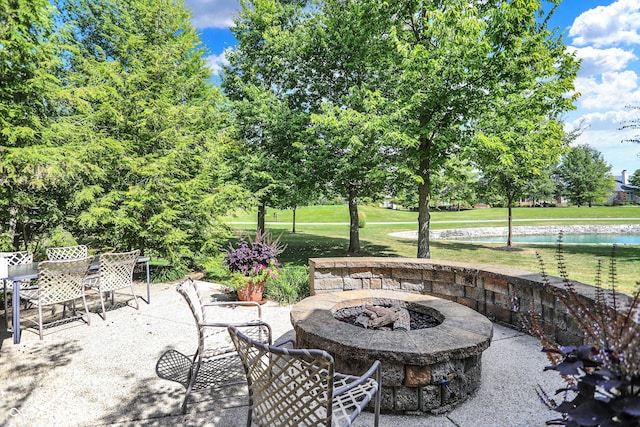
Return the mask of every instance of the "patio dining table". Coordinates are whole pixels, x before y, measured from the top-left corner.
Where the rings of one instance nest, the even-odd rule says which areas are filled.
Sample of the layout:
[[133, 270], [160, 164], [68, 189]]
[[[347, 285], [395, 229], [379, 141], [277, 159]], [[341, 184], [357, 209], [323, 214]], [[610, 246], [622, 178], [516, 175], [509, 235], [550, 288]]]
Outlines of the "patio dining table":
[[[8, 274], [4, 281], [4, 286], [11, 282], [13, 286], [12, 309], [13, 340], [14, 344], [20, 344], [20, 334], [21, 336], [20, 325], [20, 285], [21, 281], [38, 278], [38, 262], [31, 263], [13, 266], [8, 266]], [[147, 297], [146, 302], [150, 305], [150, 279], [149, 266], [150, 256], [139, 256], [136, 262], [145, 264], [147, 289]], [[99, 255], [94, 257], [88, 271], [94, 271], [99, 269]]]

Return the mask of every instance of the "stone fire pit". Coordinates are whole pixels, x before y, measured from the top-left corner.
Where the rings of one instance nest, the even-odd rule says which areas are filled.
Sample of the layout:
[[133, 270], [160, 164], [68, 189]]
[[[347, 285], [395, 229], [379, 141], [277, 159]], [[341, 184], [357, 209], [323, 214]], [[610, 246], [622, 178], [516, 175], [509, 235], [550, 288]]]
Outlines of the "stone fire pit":
[[[302, 348], [321, 348], [333, 355], [336, 363], [336, 371], [361, 375], [375, 359], [380, 360], [382, 368], [382, 408], [385, 412], [406, 413], [443, 413], [464, 400], [480, 386], [482, 351], [489, 347], [493, 331], [492, 323], [484, 316], [462, 305], [432, 296], [384, 290], [355, 290], [322, 293], [305, 299], [294, 306], [291, 312], [291, 320], [296, 333], [297, 347]], [[359, 306], [364, 304], [392, 306], [396, 305], [432, 316], [441, 323], [434, 327], [407, 331], [399, 330], [394, 331], [366, 329], [335, 319], [333, 313], [343, 308]]]

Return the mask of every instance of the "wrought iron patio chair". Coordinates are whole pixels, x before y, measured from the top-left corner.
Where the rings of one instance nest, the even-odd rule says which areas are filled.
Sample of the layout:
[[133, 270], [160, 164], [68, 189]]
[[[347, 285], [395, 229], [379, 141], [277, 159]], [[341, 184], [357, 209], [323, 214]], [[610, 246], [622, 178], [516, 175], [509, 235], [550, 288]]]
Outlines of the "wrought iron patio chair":
[[247, 384], [242, 366], [226, 328], [233, 324], [258, 341], [271, 344], [271, 328], [265, 323], [260, 321], [262, 313], [260, 305], [256, 302], [218, 301], [205, 302], [204, 292], [192, 279], [186, 279], [177, 286], [177, 290], [185, 299], [194, 317], [198, 335], [198, 347], [193, 359], [175, 350], [166, 351], [157, 362], [156, 371], [159, 377], [181, 383], [186, 390], [181, 408], [182, 414], [186, 413], [188, 400], [191, 393], [218, 389], [234, 385]]
[[89, 276], [85, 282], [86, 287], [96, 290], [99, 294], [101, 303], [103, 320], [106, 320], [106, 313], [104, 301], [104, 293], [110, 293], [111, 297], [111, 304], [114, 305], [114, 291], [128, 287], [130, 288], [136, 308], [139, 309], [139, 305], [133, 287], [133, 271], [137, 261], [140, 251], [135, 249], [134, 251], [115, 253], [107, 253], [100, 255], [99, 262], [98, 274]]
[[[43, 261], [38, 264], [38, 272], [37, 287], [21, 291], [20, 298], [38, 306], [38, 322], [40, 339], [43, 340], [43, 319], [42, 310], [43, 306], [58, 304], [64, 304], [63, 321], [67, 302], [82, 298], [85, 310], [86, 322], [90, 326], [90, 319], [84, 291], [84, 281], [89, 267], [92, 261], [92, 256], [70, 260], [52, 261]], [[72, 305], [72, 310], [76, 316], [75, 305]], [[20, 326], [14, 324], [14, 328]]]
[[373, 400], [374, 412], [374, 425], [378, 427], [381, 395], [380, 391], [381, 383], [380, 362], [376, 360], [361, 377], [336, 373], [332, 356], [323, 350], [311, 349], [292, 349], [264, 344], [251, 339], [234, 327], [229, 327], [229, 332], [244, 366], [249, 388], [249, 406], [247, 426], [349, 426], [368, 404]]
[[[28, 251], [18, 251], [16, 252], [0, 252], [0, 257], [5, 258], [8, 266], [12, 266], [25, 264], [29, 264], [33, 262], [33, 254]], [[5, 280], [3, 280], [3, 284], [4, 292], [3, 290], [4, 305], [5, 327], [8, 327], [8, 295], [13, 289], [8, 287], [9, 283]], [[35, 285], [29, 280], [20, 282], [20, 290], [27, 289]]]

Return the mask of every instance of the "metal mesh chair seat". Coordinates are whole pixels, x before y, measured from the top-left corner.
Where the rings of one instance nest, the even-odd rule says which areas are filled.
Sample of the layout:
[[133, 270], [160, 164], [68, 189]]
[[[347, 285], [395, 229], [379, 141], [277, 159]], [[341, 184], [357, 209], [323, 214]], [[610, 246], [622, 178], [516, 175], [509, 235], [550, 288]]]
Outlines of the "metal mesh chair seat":
[[83, 258], [88, 256], [88, 250], [86, 245], [77, 245], [73, 246], [60, 247], [48, 248], [46, 249], [46, 253], [48, 260], [67, 260], [72, 259]]
[[[43, 339], [43, 321], [42, 308], [47, 305], [60, 304], [82, 298], [85, 310], [86, 320], [87, 324], [90, 324], [90, 320], [84, 292], [84, 280], [93, 257], [86, 257], [72, 260], [54, 261], [43, 261], [38, 266], [38, 274], [37, 287], [33, 289], [27, 289], [20, 293], [20, 298], [30, 302], [38, 306], [38, 322], [40, 339]], [[72, 307], [75, 315], [75, 306]]]
[[380, 406], [380, 363], [376, 360], [367, 372], [361, 376], [346, 375], [335, 372], [333, 357], [323, 350], [309, 349], [289, 349], [261, 343], [249, 338], [236, 328], [229, 326], [229, 332], [242, 361], [248, 382], [250, 406], [248, 414], [247, 426], [350, 426], [355, 419], [370, 402], [374, 401], [375, 420], [373, 424], [378, 425]]
[[107, 253], [100, 255], [98, 274], [90, 277], [85, 281], [85, 286], [96, 290], [99, 294], [101, 303], [103, 319], [106, 319], [106, 313], [104, 301], [104, 293], [111, 293], [111, 303], [114, 304], [114, 291], [129, 287], [137, 310], [139, 306], [133, 287], [133, 271], [140, 252], [138, 249], [133, 251], [118, 253]]
[[[33, 254], [28, 251], [18, 251], [16, 252], [0, 252], [0, 257], [5, 258], [8, 266], [13, 266], [18, 265], [29, 264], [33, 262]], [[5, 327], [8, 327], [8, 294], [12, 292], [12, 288], [9, 288], [6, 280], [3, 280], [3, 290], [5, 321]], [[34, 287], [35, 283], [30, 280], [20, 281], [19, 285], [21, 291]]]
[[217, 301], [205, 302], [202, 289], [191, 279], [187, 279], [177, 286], [177, 290], [185, 299], [194, 317], [198, 335], [198, 347], [194, 356], [190, 357], [174, 350], [169, 350], [162, 355], [156, 366], [156, 373], [162, 378], [181, 383], [186, 389], [184, 400], [181, 409], [186, 414], [188, 399], [192, 392], [218, 388], [240, 384], [247, 384], [242, 365], [227, 330], [228, 326], [233, 325], [240, 328], [259, 342], [271, 343], [271, 331], [268, 325], [260, 321], [261, 317], [261, 308], [258, 303], [233, 301]]

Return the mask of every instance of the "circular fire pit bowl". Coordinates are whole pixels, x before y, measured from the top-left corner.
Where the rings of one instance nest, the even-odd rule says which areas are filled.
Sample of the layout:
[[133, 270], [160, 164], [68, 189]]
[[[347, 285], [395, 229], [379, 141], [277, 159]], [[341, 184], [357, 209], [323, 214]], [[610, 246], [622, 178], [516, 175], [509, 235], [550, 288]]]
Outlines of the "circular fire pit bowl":
[[[291, 319], [296, 335], [296, 345], [300, 348], [320, 348], [333, 355], [338, 372], [360, 375], [367, 370], [375, 359], [380, 360], [382, 369], [382, 411], [409, 414], [439, 413], [446, 412], [472, 394], [480, 385], [482, 352], [490, 346], [494, 326], [486, 317], [465, 306], [432, 296], [383, 290], [353, 290], [322, 293], [305, 299], [294, 306], [291, 312]], [[437, 326], [414, 330], [382, 330], [366, 329], [336, 319], [333, 314], [340, 309], [362, 305], [398, 306], [417, 312], [427, 314], [441, 322]]]

